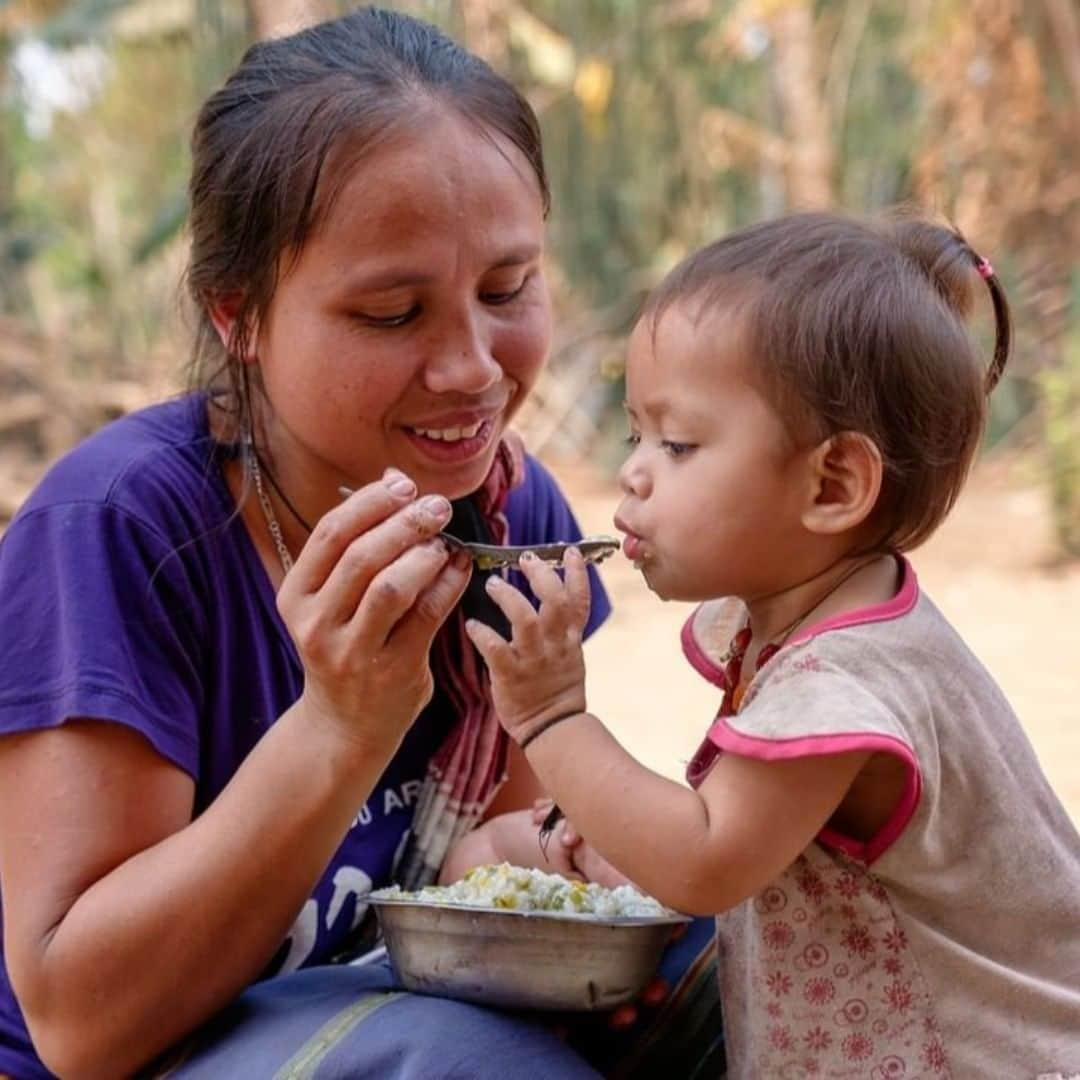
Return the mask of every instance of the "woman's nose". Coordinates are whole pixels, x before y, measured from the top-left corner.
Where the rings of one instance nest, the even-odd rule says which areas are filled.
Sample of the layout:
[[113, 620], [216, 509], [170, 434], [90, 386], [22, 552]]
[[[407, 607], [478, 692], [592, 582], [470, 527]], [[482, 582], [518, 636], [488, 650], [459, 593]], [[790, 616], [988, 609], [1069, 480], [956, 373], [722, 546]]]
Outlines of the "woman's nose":
[[456, 326], [448, 328], [433, 342], [431, 358], [424, 368], [425, 389], [437, 394], [452, 392], [479, 394], [502, 379], [502, 369], [492, 352], [489, 341], [475, 317], [463, 317]]

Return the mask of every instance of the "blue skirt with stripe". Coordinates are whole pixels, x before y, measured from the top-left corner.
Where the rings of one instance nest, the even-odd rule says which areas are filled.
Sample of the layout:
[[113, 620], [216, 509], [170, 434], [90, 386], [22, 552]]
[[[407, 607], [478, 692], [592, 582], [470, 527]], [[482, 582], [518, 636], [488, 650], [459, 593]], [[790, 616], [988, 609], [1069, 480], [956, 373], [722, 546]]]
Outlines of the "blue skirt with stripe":
[[152, 1075], [173, 1080], [481, 1080], [582, 1080], [588, 1078], [717, 1080], [725, 1072], [711, 919], [699, 919], [666, 950], [658, 972], [673, 989], [663, 1004], [651, 1010], [643, 1007], [639, 1022], [627, 1032], [613, 1031], [605, 1016], [558, 1016], [505, 1012], [451, 1000], [403, 992], [397, 987], [392, 969], [385, 961], [359, 965], [333, 965], [306, 969], [254, 985], [173, 1054], [170, 1064]]

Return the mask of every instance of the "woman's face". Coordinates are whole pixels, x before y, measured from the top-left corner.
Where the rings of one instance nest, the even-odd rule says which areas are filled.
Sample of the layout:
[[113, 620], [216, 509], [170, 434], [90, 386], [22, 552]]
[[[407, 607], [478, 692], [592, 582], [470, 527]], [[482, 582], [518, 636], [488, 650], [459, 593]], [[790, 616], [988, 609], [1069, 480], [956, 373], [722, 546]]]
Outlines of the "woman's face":
[[452, 114], [437, 112], [361, 158], [344, 183], [329, 212], [294, 264], [283, 262], [284, 273], [257, 337], [257, 360], [270, 409], [258, 418], [280, 481], [310, 508], [322, 511], [337, 500], [337, 485], [358, 486], [378, 478], [390, 464], [412, 476], [420, 490], [458, 498], [478, 488], [489, 470], [499, 438], [536, 380], [550, 345], [550, 303], [542, 268], [544, 229], [542, 198], [536, 176], [522, 153], [498, 136], [488, 137]]

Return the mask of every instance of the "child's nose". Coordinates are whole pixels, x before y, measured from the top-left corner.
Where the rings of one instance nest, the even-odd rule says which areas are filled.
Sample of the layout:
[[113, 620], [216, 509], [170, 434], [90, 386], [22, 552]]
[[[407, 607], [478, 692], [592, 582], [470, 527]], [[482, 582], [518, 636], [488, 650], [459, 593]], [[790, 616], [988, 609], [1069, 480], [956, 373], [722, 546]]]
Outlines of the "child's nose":
[[639, 457], [636, 453], [632, 453], [619, 470], [617, 479], [621, 491], [625, 494], [634, 496], [639, 499], [647, 498], [651, 488], [651, 483], [647, 471], [642, 465]]

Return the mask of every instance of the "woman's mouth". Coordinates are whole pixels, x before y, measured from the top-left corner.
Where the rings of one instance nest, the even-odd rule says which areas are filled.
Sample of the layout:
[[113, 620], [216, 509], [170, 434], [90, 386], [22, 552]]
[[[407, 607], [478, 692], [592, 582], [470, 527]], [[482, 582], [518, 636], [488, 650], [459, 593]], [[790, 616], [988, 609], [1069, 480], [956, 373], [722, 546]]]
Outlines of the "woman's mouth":
[[403, 428], [410, 442], [426, 457], [441, 463], [457, 463], [467, 461], [484, 453], [489, 445], [496, 427], [494, 416], [480, 419], [451, 419]]

